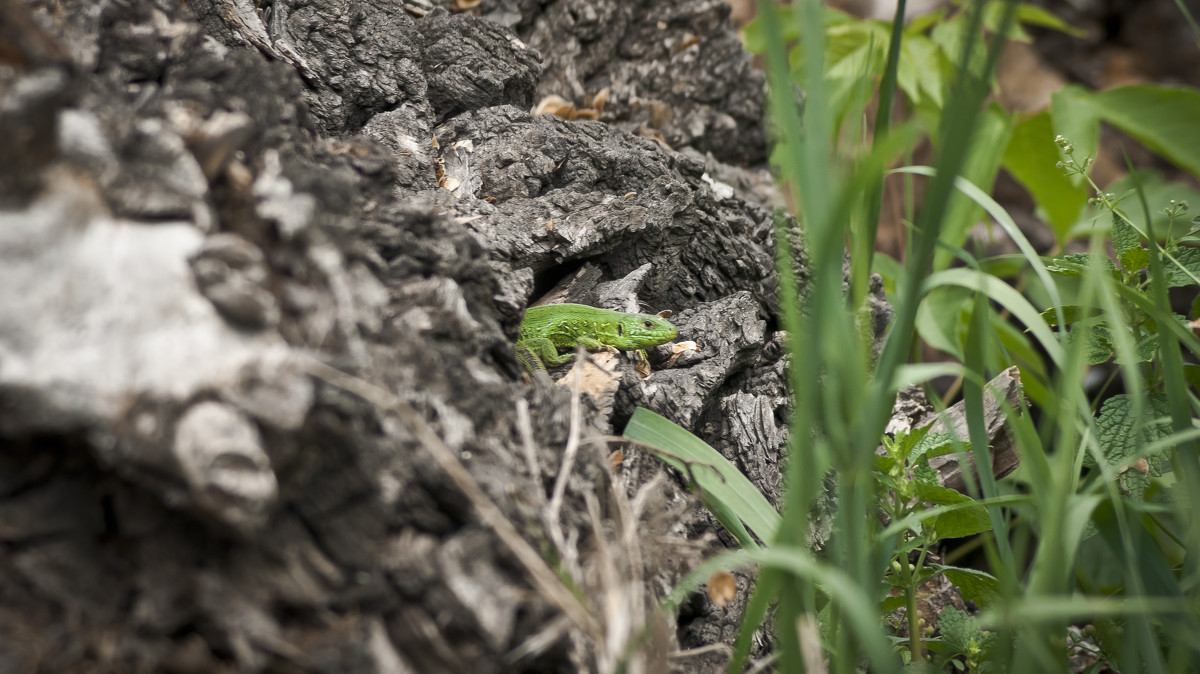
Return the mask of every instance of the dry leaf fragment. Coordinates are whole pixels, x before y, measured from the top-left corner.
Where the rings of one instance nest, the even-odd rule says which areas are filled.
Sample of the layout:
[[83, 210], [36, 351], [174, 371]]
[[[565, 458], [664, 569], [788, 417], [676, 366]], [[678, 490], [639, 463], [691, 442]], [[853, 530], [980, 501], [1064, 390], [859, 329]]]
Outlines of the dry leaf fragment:
[[697, 351], [701, 349], [695, 341], [688, 341], [678, 342], [671, 345], [673, 354], [678, 354], [687, 351]]
[[711, 575], [707, 583], [707, 589], [710, 599], [719, 607], [723, 607], [729, 604], [736, 597], [737, 591], [737, 583], [735, 577], [729, 572], [724, 570], [720, 570]]
[[1135, 470], [1144, 474], [1149, 474], [1149, 468], [1148, 461], [1144, 458], [1139, 458], [1130, 464], [1120, 469], [1118, 473], [1123, 473], [1130, 469]]
[[681, 354], [691, 351], [700, 351], [701, 349], [695, 341], [688, 341], [678, 342], [670, 344], [672, 354], [667, 361], [666, 368], [674, 367]]
[[588, 108], [595, 110], [598, 114], [602, 113], [606, 102], [610, 92], [610, 88], [606, 87], [591, 98]]
[[615, 470], [619, 469], [623, 464], [624, 457], [623, 456], [623, 450], [617, 449], [608, 456], [611, 467]]
[[648, 361], [638, 357], [635, 366], [635, 370], [641, 379], [647, 379], [651, 373], [651, 367]]
[[560, 96], [556, 95], [551, 95], [542, 99], [534, 109], [532, 114], [536, 116], [550, 114], [569, 120], [574, 118], [575, 112], [575, 108], [573, 104]]

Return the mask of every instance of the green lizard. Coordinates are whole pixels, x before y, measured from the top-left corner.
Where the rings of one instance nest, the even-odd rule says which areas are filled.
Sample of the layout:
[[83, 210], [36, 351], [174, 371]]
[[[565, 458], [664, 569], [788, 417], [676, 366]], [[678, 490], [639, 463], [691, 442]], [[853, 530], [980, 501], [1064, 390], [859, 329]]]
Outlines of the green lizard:
[[545, 370], [546, 365], [556, 366], [566, 363], [573, 357], [571, 353], [559, 354], [558, 348], [581, 346], [592, 351], [636, 350], [644, 357], [644, 348], [665, 343], [675, 338], [677, 334], [676, 327], [660, 315], [624, 313], [577, 304], [562, 303], [528, 308], [521, 324], [521, 334], [516, 345], [518, 358], [531, 373]]

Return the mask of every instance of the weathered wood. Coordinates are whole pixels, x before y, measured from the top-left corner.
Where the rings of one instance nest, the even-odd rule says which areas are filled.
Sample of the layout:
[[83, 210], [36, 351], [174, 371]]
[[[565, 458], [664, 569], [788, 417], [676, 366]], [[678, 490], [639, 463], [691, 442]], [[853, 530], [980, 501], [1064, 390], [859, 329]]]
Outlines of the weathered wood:
[[[999, 479], [1009, 474], [1019, 466], [1020, 460], [1010, 428], [1009, 415], [1023, 413], [1024, 397], [1019, 370], [1014, 366], [994, 377], [984, 388], [983, 409], [993, 477]], [[901, 392], [889, 431], [932, 426], [931, 431], [950, 433], [964, 442], [970, 442], [964, 402], [960, 401], [937, 415], [918, 388]], [[944, 486], [965, 493], [969, 490], [958, 453], [951, 453], [929, 459], [930, 467], [937, 471], [939, 482]], [[966, 454], [967, 468], [974, 469], [974, 452]], [[979, 480], [977, 473], [972, 480], [977, 487]]]
[[[631, 624], [654, 628], [629, 668], [661, 672], [670, 652], [728, 642], [749, 584], [742, 579], [736, 601], [719, 611], [701, 597], [679, 616], [656, 617], [657, 596], [714, 546], [716, 525], [652, 466], [632, 456], [615, 484], [602, 444], [639, 403], [666, 413], [731, 457], [775, 500], [787, 405], [779, 334], [761, 83], [718, 1], [486, 2], [484, 19], [426, 3], [190, 0], [186, 3], [2, 0], [4, 36], [24, 27], [0, 52], [0, 194], [0, 569], [0, 670], [141, 671], [476, 672], [595, 670], [613, 664], [638, 637]], [[620, 363], [610, 405], [583, 396], [572, 419], [571, 390], [523, 381], [512, 347], [522, 310], [534, 295], [583, 269], [569, 296], [658, 312], [667, 308], [694, 351], [651, 354], [658, 368], [645, 380]], [[496, 511], [480, 517], [481, 494], [532, 545], [573, 573], [595, 613], [572, 624], [497, 536]], [[539, 97], [553, 94], [597, 110], [599, 122], [531, 115]], [[373, 388], [333, 385], [300, 365], [314, 358]], [[723, 651], [670, 660], [677, 671], [718, 671]], [[429, 459], [429, 431], [466, 469], [453, 477]], [[877, 285], [874, 316], [881, 334], [889, 310]], [[401, 399], [402, 407], [360, 394], [377, 388]], [[560, 470], [568, 440], [577, 451], [572, 470]], [[603, 612], [617, 592], [623, 610]]]

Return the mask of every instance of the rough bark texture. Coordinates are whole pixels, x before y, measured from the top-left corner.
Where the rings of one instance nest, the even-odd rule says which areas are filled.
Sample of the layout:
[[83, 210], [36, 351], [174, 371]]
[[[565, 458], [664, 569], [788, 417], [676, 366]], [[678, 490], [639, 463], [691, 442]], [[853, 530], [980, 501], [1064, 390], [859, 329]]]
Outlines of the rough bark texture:
[[[656, 614], [658, 597], [718, 542], [716, 527], [646, 455], [630, 451], [614, 473], [601, 437], [620, 429], [637, 404], [662, 413], [714, 444], [776, 502], [788, 404], [776, 318], [771, 209], [764, 199], [762, 90], [720, 3], [659, 0], [483, 1], [472, 17], [422, 3], [216, 0], [0, 0], [0, 599], [0, 671], [415, 672], [608, 671], [630, 652], [630, 671], [720, 671], [726, 651], [679, 652], [731, 641], [750, 580], [739, 576], [739, 598], [723, 608], [698, 593], [676, 617]], [[583, 396], [573, 422], [570, 390], [522, 378], [512, 347], [523, 307], [556, 284], [565, 298], [626, 309], [673, 310], [681, 339], [697, 345], [643, 380], [626, 358], [614, 359], [618, 382], [608, 403]], [[520, 540], [573, 577], [591, 613], [575, 616], [540, 585]], [[609, 91], [598, 122], [530, 115], [537, 98], [553, 94], [583, 106], [603, 88]], [[486, 503], [516, 528], [518, 541], [501, 536]], [[889, 311], [876, 287], [877, 327]]]

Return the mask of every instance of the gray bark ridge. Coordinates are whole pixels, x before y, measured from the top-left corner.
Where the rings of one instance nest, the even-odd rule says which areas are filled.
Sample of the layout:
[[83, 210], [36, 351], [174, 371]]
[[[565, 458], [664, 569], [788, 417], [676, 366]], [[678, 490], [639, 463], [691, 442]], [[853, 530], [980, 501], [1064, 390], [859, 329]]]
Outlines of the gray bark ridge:
[[[658, 615], [658, 596], [714, 546], [721, 532], [657, 466], [633, 451], [621, 467], [603, 442], [639, 404], [667, 414], [733, 459], [775, 500], [786, 407], [773, 266], [773, 211], [766, 200], [761, 87], [719, 4], [708, 2], [500, 2], [479, 10], [502, 23], [414, 2], [84, 1], [3, 0], [0, 27], [16, 50], [0, 55], [0, 205], [0, 565], [0, 654], [13, 669], [38, 671], [453, 672], [611, 671], [630, 648], [632, 671], [718, 671], [723, 655], [667, 659], [669, 653], [730, 640], [738, 603], [719, 610], [700, 594], [679, 617]], [[625, 361], [612, 366], [617, 386], [607, 403], [522, 378], [512, 346], [524, 306], [565, 279], [563, 298], [674, 312], [681, 338], [697, 345], [671, 360], [661, 347], [645, 380]], [[601, 121], [565, 121], [528, 112], [544, 94], [590, 94], [610, 89]], [[554, 585], [565, 572], [587, 601]], [[877, 288], [880, 330], [888, 309]]]

